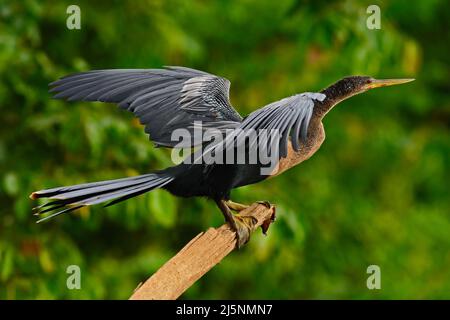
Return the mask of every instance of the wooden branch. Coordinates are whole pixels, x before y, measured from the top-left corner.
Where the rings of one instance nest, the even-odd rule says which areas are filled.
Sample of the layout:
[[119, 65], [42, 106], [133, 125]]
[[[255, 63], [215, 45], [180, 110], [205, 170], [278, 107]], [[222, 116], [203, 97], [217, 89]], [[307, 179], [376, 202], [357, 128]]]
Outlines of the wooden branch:
[[[206, 232], [202, 232], [190, 241], [186, 246], [167, 262], [142, 285], [138, 287], [130, 298], [132, 300], [167, 300], [176, 299], [186, 290], [231, 252], [235, 249], [236, 245], [235, 232], [231, 230], [227, 223], [217, 228], [209, 228]], [[252, 216], [257, 220], [252, 232], [260, 226], [266, 234], [269, 225], [275, 220], [275, 206], [268, 208], [265, 204], [255, 203], [248, 208], [239, 213], [243, 216]]]

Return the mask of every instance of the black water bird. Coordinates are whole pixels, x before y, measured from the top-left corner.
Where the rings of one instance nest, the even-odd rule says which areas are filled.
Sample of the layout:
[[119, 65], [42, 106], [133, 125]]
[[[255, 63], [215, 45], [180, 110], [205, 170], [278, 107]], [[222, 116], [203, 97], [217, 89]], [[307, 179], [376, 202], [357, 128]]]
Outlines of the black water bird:
[[[53, 200], [33, 209], [35, 214], [43, 217], [40, 221], [87, 206], [104, 203], [108, 206], [158, 188], [164, 189], [176, 196], [185, 197], [203, 196], [214, 200], [229, 224], [236, 232], [238, 247], [249, 240], [249, 221], [238, 214], [234, 215], [231, 211], [239, 211], [247, 206], [230, 201], [231, 189], [255, 183], [276, 175], [309, 158], [318, 150], [325, 138], [322, 119], [336, 104], [352, 96], [370, 89], [409, 82], [414, 79], [397, 79], [379, 80], [366, 76], [350, 76], [340, 80], [318, 93], [304, 93], [291, 96], [263, 107], [242, 118], [229, 102], [230, 82], [226, 79], [204, 72], [184, 67], [167, 67], [163, 69], [119, 69], [91, 71], [66, 76], [50, 84], [54, 97], [75, 101], [99, 101], [119, 104], [120, 108], [132, 111], [145, 127], [145, 131], [157, 146], [172, 148], [181, 146], [171, 137], [175, 129], [183, 129], [193, 134], [196, 122], [201, 122], [203, 129], [214, 129], [222, 133], [233, 133], [243, 129], [267, 130], [275, 129], [279, 134], [275, 143], [277, 150], [276, 168], [268, 174], [262, 174], [263, 163], [225, 164], [183, 163], [155, 172], [133, 177], [61, 187], [37, 191], [30, 195], [31, 199], [48, 198]], [[197, 147], [206, 143], [193, 139], [183, 143], [182, 147]], [[253, 150], [247, 141], [244, 149], [246, 153]], [[211, 151], [209, 147], [219, 145], [210, 143], [205, 149]], [[207, 151], [201, 150], [200, 155]]]

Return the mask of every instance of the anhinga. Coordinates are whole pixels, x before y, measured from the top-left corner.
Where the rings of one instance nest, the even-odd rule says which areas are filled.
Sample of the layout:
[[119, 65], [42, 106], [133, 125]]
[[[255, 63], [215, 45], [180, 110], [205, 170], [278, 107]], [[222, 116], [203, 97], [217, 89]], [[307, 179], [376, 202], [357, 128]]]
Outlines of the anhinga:
[[[204, 72], [184, 67], [167, 67], [163, 69], [123, 69], [91, 71], [66, 76], [50, 84], [54, 97], [68, 100], [97, 101], [116, 103], [121, 108], [131, 111], [145, 127], [145, 131], [157, 146], [173, 148], [179, 142], [172, 139], [171, 134], [176, 129], [196, 130], [194, 123], [200, 121], [205, 128], [213, 128], [223, 132], [234, 132], [240, 129], [276, 129], [279, 133], [277, 143], [279, 148], [277, 169], [269, 174], [261, 174], [262, 163], [232, 164], [183, 163], [156, 172], [138, 176], [50, 189], [32, 192], [31, 199], [48, 198], [54, 200], [33, 209], [37, 215], [48, 213], [41, 221], [86, 206], [107, 202], [108, 206], [160, 187], [177, 196], [184, 197], [205, 196], [215, 201], [229, 224], [236, 232], [238, 247], [248, 241], [248, 229], [251, 222], [240, 216], [231, 214], [231, 210], [239, 211], [247, 206], [230, 201], [230, 191], [235, 188], [255, 183], [276, 175], [309, 158], [318, 150], [325, 138], [322, 119], [336, 104], [352, 96], [370, 89], [409, 82], [414, 79], [397, 79], [379, 80], [366, 76], [350, 76], [340, 80], [318, 93], [304, 93], [291, 96], [270, 104], [253, 112], [243, 119], [231, 105], [229, 99], [230, 82], [226, 79]], [[193, 147], [206, 142], [190, 140], [184, 147]], [[246, 153], [251, 151], [247, 143]]]

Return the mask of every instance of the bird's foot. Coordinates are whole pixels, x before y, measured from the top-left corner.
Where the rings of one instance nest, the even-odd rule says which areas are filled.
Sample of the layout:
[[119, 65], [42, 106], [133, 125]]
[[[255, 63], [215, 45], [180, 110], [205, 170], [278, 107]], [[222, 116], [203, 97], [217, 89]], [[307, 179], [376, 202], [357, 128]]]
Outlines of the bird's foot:
[[[254, 217], [246, 215], [234, 214], [230, 211], [233, 210], [239, 212], [246, 209], [250, 206], [223, 200], [215, 200], [231, 230], [235, 231], [236, 239], [236, 246], [238, 249], [240, 248], [249, 241], [251, 233], [256, 229], [256, 225], [259, 221]], [[269, 226], [275, 219], [275, 207], [267, 201], [257, 201], [261, 204], [272, 210], [272, 214], [270, 218], [263, 222], [261, 226], [264, 235], [269, 227]]]
[[249, 208], [249, 205], [247, 205], [231, 201], [232, 200], [228, 200], [225, 202], [228, 208], [234, 211], [239, 212], [248, 208]]
[[249, 241], [251, 233], [255, 228], [256, 223], [257, 225], [257, 219], [251, 216], [242, 216], [238, 214], [233, 215], [233, 221], [229, 223], [231, 227], [236, 233], [236, 245], [238, 249], [239, 249]]

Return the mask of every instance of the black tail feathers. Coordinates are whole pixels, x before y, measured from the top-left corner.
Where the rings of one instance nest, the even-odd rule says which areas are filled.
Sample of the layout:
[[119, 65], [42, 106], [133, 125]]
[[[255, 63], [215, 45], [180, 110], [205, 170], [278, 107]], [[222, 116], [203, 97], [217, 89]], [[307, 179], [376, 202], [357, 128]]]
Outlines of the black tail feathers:
[[30, 196], [31, 199], [46, 198], [54, 200], [33, 208], [34, 214], [40, 217], [44, 214], [48, 214], [36, 222], [38, 223], [49, 219], [64, 213], [76, 210], [82, 207], [103, 203], [112, 200], [104, 206], [109, 206], [158, 188], [162, 187], [174, 180], [174, 177], [164, 173], [152, 173], [139, 176], [125, 178], [98, 182], [87, 183], [64, 187], [55, 188], [33, 192]]

